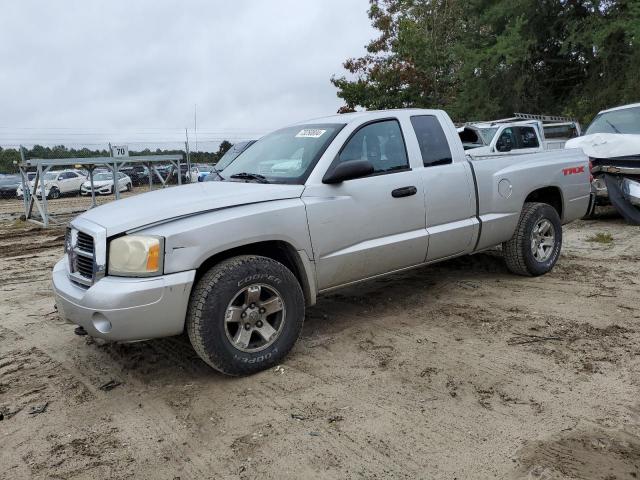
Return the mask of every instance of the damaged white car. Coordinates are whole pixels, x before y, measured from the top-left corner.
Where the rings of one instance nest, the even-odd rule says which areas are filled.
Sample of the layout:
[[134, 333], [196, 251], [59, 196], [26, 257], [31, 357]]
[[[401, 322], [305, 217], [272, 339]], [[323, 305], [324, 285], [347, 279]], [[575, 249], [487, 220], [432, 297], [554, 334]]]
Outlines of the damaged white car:
[[580, 148], [589, 156], [592, 179], [592, 189], [596, 197], [587, 215], [593, 215], [596, 206], [600, 206], [612, 204], [625, 219], [633, 224], [640, 224], [640, 103], [636, 103], [601, 111], [594, 119], [586, 131], [584, 136], [569, 140], [565, 148]]

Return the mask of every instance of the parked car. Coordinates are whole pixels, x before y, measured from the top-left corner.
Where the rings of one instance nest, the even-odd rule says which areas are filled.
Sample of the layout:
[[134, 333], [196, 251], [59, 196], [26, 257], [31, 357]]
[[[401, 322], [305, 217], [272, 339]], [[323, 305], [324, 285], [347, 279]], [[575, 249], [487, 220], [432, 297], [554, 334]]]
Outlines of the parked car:
[[181, 177], [181, 181], [183, 184], [188, 183], [194, 183], [198, 182], [199, 171], [197, 166], [192, 165], [188, 174], [187, 172], [189, 167], [185, 164], [181, 164], [180, 167]]
[[[87, 178], [78, 171], [73, 169], [58, 171], [48, 171], [40, 181], [44, 183], [45, 191], [45, 195], [47, 199], [56, 199], [63, 195], [78, 195], [82, 184]], [[42, 195], [41, 182], [35, 190], [35, 194], [39, 199]], [[33, 180], [29, 183], [30, 187], [30, 192], [34, 195], [35, 175]], [[21, 198], [24, 193], [21, 184], [17, 189], [17, 196]]]
[[[71, 222], [66, 243], [66, 254], [53, 269], [53, 284], [58, 311], [71, 322], [83, 327], [89, 335], [115, 341], [130, 341], [175, 335], [186, 331], [197, 353], [213, 368], [231, 375], [249, 374], [277, 364], [293, 346], [301, 331], [306, 306], [315, 304], [318, 294], [384, 275], [501, 245], [507, 267], [516, 274], [534, 276], [550, 272], [559, 257], [562, 244], [562, 225], [585, 215], [590, 198], [588, 159], [580, 150], [562, 150], [517, 156], [497, 156], [476, 160], [467, 156], [449, 115], [439, 110], [408, 109], [337, 115], [289, 126], [263, 137], [223, 170], [225, 181], [185, 185], [177, 195], [174, 189], [152, 191], [87, 211]], [[260, 168], [299, 159], [298, 163], [276, 171]]]
[[214, 167], [213, 165], [205, 164], [199, 164], [197, 165], [198, 171], [198, 176], [197, 181], [200, 182], [204, 181], [211, 171], [213, 171]]
[[567, 141], [566, 148], [581, 148], [590, 158], [590, 168], [593, 179], [592, 187], [596, 200], [587, 215], [592, 216], [597, 206], [604, 206], [612, 204], [627, 221], [633, 224], [640, 224], [640, 102], [606, 110], [599, 112], [587, 129], [584, 136]]
[[128, 176], [131, 180], [133, 186], [140, 186], [149, 184], [149, 171], [147, 167], [143, 165], [136, 164], [131, 166], [126, 167], [122, 167], [119, 171]]
[[21, 186], [21, 179], [20, 175], [12, 174], [7, 175], [0, 175], [0, 198], [9, 198], [16, 197], [18, 187]]
[[[113, 173], [99, 173], [93, 175], [93, 189], [96, 194], [106, 195], [115, 193], [114, 184]], [[128, 191], [132, 191], [132, 179], [128, 176], [121, 172], [118, 172], [118, 188], [120, 192]], [[92, 188], [91, 187], [91, 181], [87, 180], [82, 184], [80, 193], [84, 196], [91, 195]]]
[[[165, 182], [170, 180], [170, 176], [173, 176], [175, 168], [171, 165], [155, 165], [155, 171], [150, 172], [152, 175], [152, 179], [153, 183], [157, 183], [158, 184], [162, 183], [159, 177], [160, 175]], [[154, 165], [151, 169], [153, 170]]]

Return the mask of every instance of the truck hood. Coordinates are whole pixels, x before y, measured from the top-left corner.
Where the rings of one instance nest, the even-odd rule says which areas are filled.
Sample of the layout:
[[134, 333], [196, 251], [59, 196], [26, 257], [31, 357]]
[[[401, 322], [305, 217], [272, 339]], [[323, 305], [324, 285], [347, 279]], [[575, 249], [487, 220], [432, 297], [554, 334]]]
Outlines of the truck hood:
[[579, 148], [583, 150], [585, 154], [592, 158], [613, 158], [640, 155], [640, 135], [632, 134], [624, 134], [598, 133], [570, 139], [566, 143], [564, 148]]
[[294, 198], [299, 198], [304, 190], [304, 185], [265, 184], [230, 182], [203, 182], [168, 188], [137, 195], [109, 203], [85, 212], [78, 217], [90, 221], [107, 229], [107, 237], [133, 229], [177, 219], [195, 214], [248, 204]]

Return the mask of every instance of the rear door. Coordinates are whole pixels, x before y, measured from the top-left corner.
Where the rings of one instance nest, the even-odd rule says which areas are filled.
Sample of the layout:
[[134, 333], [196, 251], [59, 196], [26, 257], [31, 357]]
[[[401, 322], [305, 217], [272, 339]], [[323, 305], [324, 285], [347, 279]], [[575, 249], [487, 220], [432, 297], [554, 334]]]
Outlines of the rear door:
[[[434, 115], [411, 115], [411, 122], [422, 158], [423, 166], [419, 171], [425, 191], [426, 225], [429, 240], [427, 261], [434, 260], [471, 251], [474, 246], [473, 242], [477, 232], [478, 222], [475, 216], [475, 189], [470, 165], [466, 159], [460, 142], [454, 143], [457, 138], [457, 134], [453, 126], [445, 125], [448, 130], [451, 126], [450, 142], [438, 117]], [[459, 146], [459, 149], [452, 149], [451, 145]]]
[[333, 168], [336, 163], [354, 160], [365, 160], [370, 162], [375, 170], [373, 174], [335, 184], [313, 183], [306, 186], [302, 199], [305, 203], [316, 265], [318, 289], [322, 290], [422, 263], [425, 259], [427, 243], [426, 239], [424, 193], [419, 172], [413, 169], [410, 164], [400, 124], [396, 118], [386, 118], [367, 123], [355, 130], [345, 143], [329, 168]]

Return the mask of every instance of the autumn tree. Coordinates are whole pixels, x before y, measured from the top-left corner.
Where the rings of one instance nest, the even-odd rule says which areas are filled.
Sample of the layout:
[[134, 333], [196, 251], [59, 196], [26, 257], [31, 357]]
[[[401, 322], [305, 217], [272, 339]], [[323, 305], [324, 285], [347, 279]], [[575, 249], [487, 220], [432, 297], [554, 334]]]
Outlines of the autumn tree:
[[587, 122], [599, 109], [638, 100], [637, 78], [640, 74], [640, 1], [633, 0], [372, 0], [368, 15], [379, 34], [366, 46], [367, 54], [362, 57], [349, 59], [343, 64], [348, 74], [331, 78], [347, 110], [362, 107], [369, 109], [408, 107], [446, 108], [458, 121], [509, 116], [516, 111], [571, 115]]

